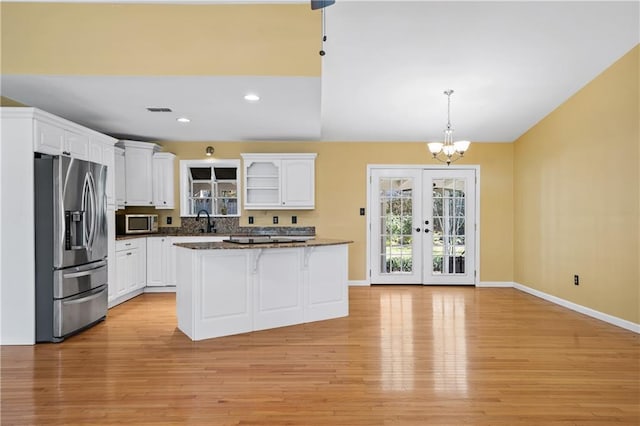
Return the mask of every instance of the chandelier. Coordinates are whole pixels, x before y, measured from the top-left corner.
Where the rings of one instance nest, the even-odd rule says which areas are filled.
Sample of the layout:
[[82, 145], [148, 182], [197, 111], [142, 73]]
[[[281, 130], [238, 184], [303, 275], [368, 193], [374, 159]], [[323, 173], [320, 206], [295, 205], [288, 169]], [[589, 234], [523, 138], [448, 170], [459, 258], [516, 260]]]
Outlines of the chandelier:
[[432, 142], [428, 143], [428, 150], [432, 153], [433, 158], [448, 165], [452, 162], [456, 161], [464, 156], [470, 145], [470, 141], [463, 140], [461, 141], [453, 141], [453, 129], [451, 128], [450, 115], [450, 98], [454, 91], [450, 89], [443, 92], [448, 98], [448, 117], [447, 126], [444, 132], [444, 142]]

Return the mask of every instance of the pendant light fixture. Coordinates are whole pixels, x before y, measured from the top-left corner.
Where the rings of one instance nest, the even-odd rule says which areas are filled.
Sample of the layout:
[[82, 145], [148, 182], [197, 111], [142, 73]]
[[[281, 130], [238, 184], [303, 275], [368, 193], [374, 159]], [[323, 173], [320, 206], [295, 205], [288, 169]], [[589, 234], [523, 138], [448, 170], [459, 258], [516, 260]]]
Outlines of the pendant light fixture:
[[464, 156], [470, 145], [470, 141], [463, 140], [461, 141], [453, 141], [453, 129], [451, 128], [450, 115], [450, 99], [454, 91], [450, 89], [443, 92], [448, 98], [447, 126], [444, 132], [444, 142], [432, 142], [428, 143], [428, 150], [432, 153], [433, 158], [448, 165]]

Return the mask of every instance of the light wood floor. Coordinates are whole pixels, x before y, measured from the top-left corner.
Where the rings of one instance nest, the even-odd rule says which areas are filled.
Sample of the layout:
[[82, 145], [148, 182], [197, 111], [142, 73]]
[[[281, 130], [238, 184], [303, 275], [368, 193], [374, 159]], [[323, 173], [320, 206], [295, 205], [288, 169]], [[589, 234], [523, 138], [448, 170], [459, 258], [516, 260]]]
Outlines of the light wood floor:
[[398, 287], [351, 287], [350, 317], [193, 343], [176, 329], [174, 294], [145, 294], [109, 311], [107, 321], [60, 344], [1, 348], [1, 425], [93, 424], [320, 425], [451, 425], [470, 424], [505, 425], [573, 425], [640, 424], [640, 336], [562, 308], [513, 289]]

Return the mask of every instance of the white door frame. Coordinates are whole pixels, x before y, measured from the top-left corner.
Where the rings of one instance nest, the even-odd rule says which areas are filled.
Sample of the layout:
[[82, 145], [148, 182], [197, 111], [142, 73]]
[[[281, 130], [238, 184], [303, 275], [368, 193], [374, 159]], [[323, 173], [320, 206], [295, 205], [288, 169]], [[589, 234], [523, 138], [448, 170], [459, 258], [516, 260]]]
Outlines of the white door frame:
[[444, 165], [406, 164], [402, 165], [394, 164], [390, 165], [384, 164], [367, 164], [366, 189], [366, 203], [367, 207], [366, 222], [366, 256], [365, 275], [367, 284], [371, 286], [371, 240], [372, 218], [371, 213], [373, 210], [371, 193], [372, 177], [372, 169], [406, 169], [453, 170], [458, 169], [475, 170], [476, 181], [475, 186], [476, 195], [475, 200], [475, 224], [474, 228], [475, 232], [475, 270], [474, 285], [477, 286], [480, 281], [480, 177], [480, 165], [452, 165], [448, 166]]

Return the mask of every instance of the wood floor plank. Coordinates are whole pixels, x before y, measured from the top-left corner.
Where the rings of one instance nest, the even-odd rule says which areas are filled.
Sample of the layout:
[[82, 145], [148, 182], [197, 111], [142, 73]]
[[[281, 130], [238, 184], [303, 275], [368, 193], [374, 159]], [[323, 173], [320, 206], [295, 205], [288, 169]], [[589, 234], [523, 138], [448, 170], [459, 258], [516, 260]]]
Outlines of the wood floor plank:
[[122, 424], [291, 425], [458, 425], [467, 423], [485, 425], [574, 425], [640, 424], [640, 336], [512, 289], [457, 287], [378, 286], [350, 288], [350, 317], [194, 342], [176, 329], [175, 294], [144, 294], [109, 311], [108, 320], [62, 343], [1, 348], [1, 425]]

